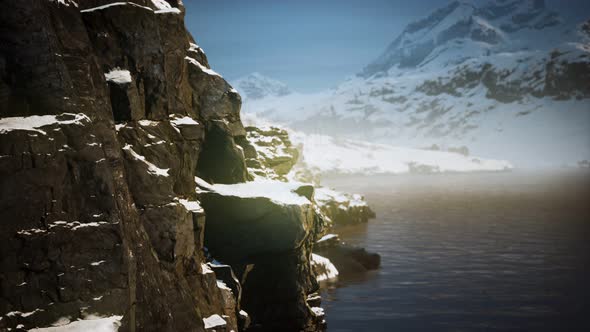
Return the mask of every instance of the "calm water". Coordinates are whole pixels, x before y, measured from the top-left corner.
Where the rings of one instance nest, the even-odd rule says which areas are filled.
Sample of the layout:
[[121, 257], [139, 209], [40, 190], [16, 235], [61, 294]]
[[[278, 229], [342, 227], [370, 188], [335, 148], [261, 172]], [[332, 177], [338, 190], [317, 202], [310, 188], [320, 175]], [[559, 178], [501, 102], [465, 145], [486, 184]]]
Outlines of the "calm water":
[[329, 332], [346, 331], [590, 331], [590, 172], [524, 172], [509, 173], [429, 176], [392, 176], [328, 179], [323, 182], [335, 188], [364, 193], [379, 217], [366, 225], [340, 230], [342, 240], [363, 246], [382, 255], [382, 269], [354, 280], [343, 280], [335, 287], [325, 290], [323, 305], [326, 309]]

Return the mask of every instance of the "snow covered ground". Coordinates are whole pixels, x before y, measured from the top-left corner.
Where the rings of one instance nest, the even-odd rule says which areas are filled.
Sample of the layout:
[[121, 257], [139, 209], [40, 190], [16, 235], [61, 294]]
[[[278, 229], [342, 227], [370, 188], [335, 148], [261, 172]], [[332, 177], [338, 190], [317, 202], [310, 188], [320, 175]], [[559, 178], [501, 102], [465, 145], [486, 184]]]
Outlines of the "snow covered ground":
[[352, 174], [397, 174], [413, 172], [465, 172], [488, 171], [502, 171], [514, 168], [509, 161], [488, 159], [466, 156], [457, 153], [398, 147], [382, 144], [369, 143], [355, 140], [337, 139], [329, 136], [315, 135], [308, 135], [294, 132], [291, 136], [294, 143], [302, 145], [303, 157], [302, 162], [313, 171], [317, 171], [321, 173]]
[[[301, 167], [320, 174], [400, 174], [414, 172], [430, 173], [449, 172], [476, 172], [505, 171], [515, 168], [509, 160], [500, 160], [464, 155], [456, 152], [440, 151], [435, 151], [427, 149], [401, 147], [388, 144], [372, 143], [365, 141], [341, 138], [326, 135], [308, 134], [301, 131], [296, 131], [283, 127], [288, 130], [291, 141], [301, 152], [298, 163], [292, 172], [293, 176]], [[262, 127], [272, 125], [266, 120], [246, 114], [244, 120], [246, 124]], [[289, 176], [295, 180], [297, 177]]]
[[[308, 95], [296, 93], [281, 97], [271, 96], [262, 99], [246, 100], [243, 107], [244, 118], [254, 123], [271, 122], [310, 134], [304, 141], [318, 142], [326, 149], [331, 141], [321, 137], [332, 136], [416, 149], [438, 145], [442, 150], [466, 146], [473, 155], [509, 161], [518, 167], [547, 167], [574, 164], [581, 160], [590, 159], [590, 99], [557, 100], [547, 97], [543, 98], [527, 97], [520, 101], [504, 103], [486, 97], [487, 90], [480, 86], [469, 91], [469, 95], [454, 96], [446, 94], [430, 96], [416, 90], [431, 74], [426, 70], [409, 75], [401, 73], [373, 81], [369, 84], [361, 78], [352, 78], [337, 89]], [[418, 153], [398, 150], [386, 159], [393, 161], [405, 154], [404, 162], [416, 155], [424, 156], [424, 152]], [[307, 153], [318, 152], [316, 148], [307, 144]], [[379, 92], [387, 92], [383, 96], [370, 97]], [[431, 153], [431, 157], [444, 155]], [[377, 149], [383, 151], [383, 144]], [[400, 102], [391, 103], [392, 99]]]

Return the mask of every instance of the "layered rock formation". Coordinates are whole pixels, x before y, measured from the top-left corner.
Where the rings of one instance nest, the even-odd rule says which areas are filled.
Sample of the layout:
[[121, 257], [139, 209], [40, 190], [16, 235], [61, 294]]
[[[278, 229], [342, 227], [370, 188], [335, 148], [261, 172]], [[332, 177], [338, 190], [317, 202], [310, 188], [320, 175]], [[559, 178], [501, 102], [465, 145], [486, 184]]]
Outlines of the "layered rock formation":
[[375, 218], [375, 214], [361, 195], [344, 193], [320, 186], [320, 180], [319, 175], [310, 170], [300, 158], [300, 146], [296, 147], [292, 143], [287, 130], [275, 126], [255, 127], [246, 127], [247, 139], [237, 141], [242, 147], [244, 151], [248, 168], [251, 174], [256, 177], [282, 181], [293, 180], [316, 184], [313, 199], [328, 224], [332, 226], [366, 223], [370, 218]]
[[[317, 287], [310, 266], [311, 246], [319, 235], [322, 222], [311, 199], [313, 188], [294, 188], [307, 203], [294, 206], [200, 193], [204, 208], [200, 206], [195, 188], [195, 176], [209, 182], [233, 184], [250, 180], [242, 148], [235, 142], [248, 142], [240, 118], [240, 95], [218, 74], [209, 68], [207, 58], [186, 30], [183, 22], [184, 10], [180, 1], [140, 0], [133, 2], [50, 0], [29, 0], [6, 3], [0, 15], [0, 187], [0, 329], [27, 329], [59, 325], [65, 329], [81, 324], [108, 324], [113, 330], [130, 331], [161, 331], [246, 330], [251, 318], [253, 330], [317, 330], [323, 327], [322, 309], [312, 309], [306, 301]], [[261, 232], [242, 233], [241, 244], [251, 250], [225, 252], [225, 231], [247, 226], [235, 223], [245, 220]], [[219, 204], [232, 214], [230, 221], [217, 215]], [[259, 220], [246, 220], [268, 210], [274, 213]], [[206, 263], [213, 257], [231, 265]], [[274, 239], [261, 246], [259, 235]], [[209, 255], [202, 250], [210, 242]]]
[[247, 139], [239, 142], [243, 149], [246, 159], [246, 163], [251, 173], [255, 176], [283, 181], [287, 181], [287, 176], [292, 170], [299, 158], [299, 152], [296, 147], [292, 144], [287, 131], [277, 127], [260, 127], [246, 126]]

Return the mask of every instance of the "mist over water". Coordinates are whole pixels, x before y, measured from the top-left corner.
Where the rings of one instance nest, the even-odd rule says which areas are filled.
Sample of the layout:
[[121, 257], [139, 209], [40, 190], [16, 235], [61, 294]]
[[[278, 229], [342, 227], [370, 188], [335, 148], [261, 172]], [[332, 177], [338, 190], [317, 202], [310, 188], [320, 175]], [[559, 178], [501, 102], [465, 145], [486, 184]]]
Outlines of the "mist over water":
[[498, 331], [583, 331], [590, 327], [587, 317], [590, 294], [590, 184], [590, 173], [586, 171], [518, 171], [509, 173], [385, 176], [325, 179], [323, 183], [339, 189], [363, 193], [377, 214], [377, 219], [365, 225], [338, 230], [342, 240], [381, 253], [383, 267], [374, 273], [351, 280], [340, 280], [338, 285], [324, 291], [324, 305], [326, 309], [329, 331]]

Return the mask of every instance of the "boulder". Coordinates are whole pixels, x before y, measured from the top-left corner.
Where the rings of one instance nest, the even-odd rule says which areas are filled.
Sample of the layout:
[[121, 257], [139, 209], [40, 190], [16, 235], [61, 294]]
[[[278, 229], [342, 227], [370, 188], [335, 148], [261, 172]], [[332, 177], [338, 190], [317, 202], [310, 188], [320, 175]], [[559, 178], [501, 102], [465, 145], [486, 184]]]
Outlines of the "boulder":
[[345, 278], [365, 273], [368, 271], [379, 269], [381, 258], [379, 254], [369, 252], [362, 248], [351, 246], [343, 243], [339, 243], [331, 246], [315, 248], [314, 252], [328, 259], [336, 268], [340, 277]]
[[349, 225], [354, 224], [365, 223], [376, 216], [362, 196], [355, 194], [351, 194], [340, 192], [324, 187], [316, 188], [315, 195], [315, 200], [321, 211], [331, 222], [334, 227]]
[[207, 215], [207, 225], [205, 233], [206, 246], [215, 258], [228, 263], [241, 262], [257, 255], [294, 250], [300, 247], [307, 238], [315, 229], [314, 211], [311, 200], [297, 193], [300, 185], [274, 181], [253, 181], [245, 183], [230, 185], [216, 185], [210, 186], [200, 193], [199, 198]]

